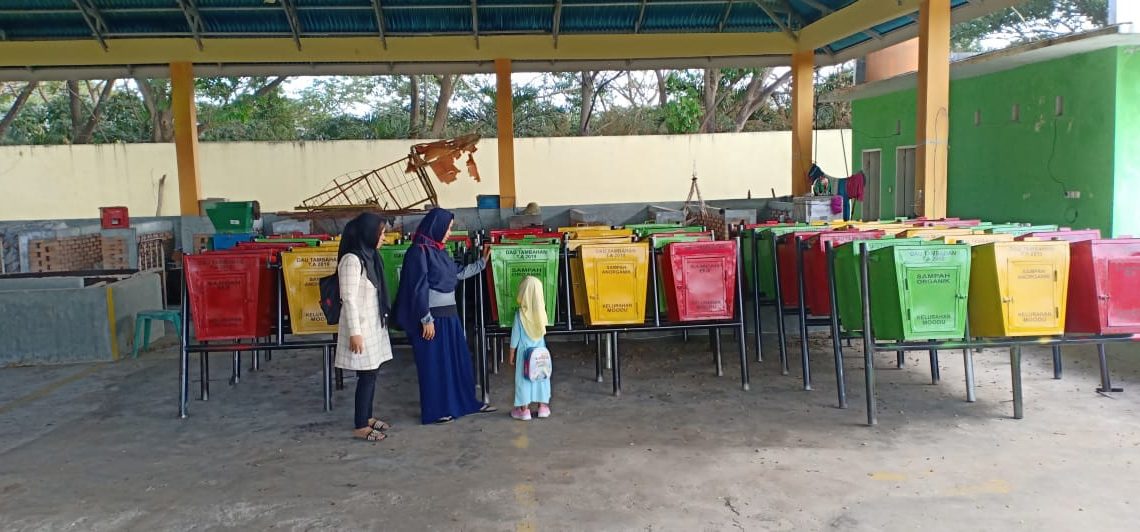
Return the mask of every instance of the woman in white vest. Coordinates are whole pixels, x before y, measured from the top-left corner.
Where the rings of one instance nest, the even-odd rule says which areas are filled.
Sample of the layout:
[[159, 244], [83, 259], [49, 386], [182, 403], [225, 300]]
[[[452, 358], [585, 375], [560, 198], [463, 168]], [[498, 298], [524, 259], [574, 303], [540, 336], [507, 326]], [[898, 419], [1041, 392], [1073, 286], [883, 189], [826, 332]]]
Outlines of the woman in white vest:
[[340, 314], [335, 367], [356, 371], [357, 378], [353, 437], [369, 441], [382, 441], [389, 424], [373, 416], [373, 402], [379, 365], [392, 359], [392, 350], [387, 329], [387, 319], [389, 312], [389, 299], [383, 273], [383, 262], [377, 250], [386, 225], [384, 219], [374, 213], [363, 213], [346, 224], [339, 246], [337, 268], [342, 309]]

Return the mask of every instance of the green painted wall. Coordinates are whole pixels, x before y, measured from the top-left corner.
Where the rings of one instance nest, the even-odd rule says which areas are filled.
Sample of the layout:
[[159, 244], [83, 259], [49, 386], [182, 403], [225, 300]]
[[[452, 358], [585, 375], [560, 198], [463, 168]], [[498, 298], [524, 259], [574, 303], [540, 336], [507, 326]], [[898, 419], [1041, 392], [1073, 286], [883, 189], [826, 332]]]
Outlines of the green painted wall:
[[[948, 215], [981, 218], [994, 221], [1017, 221], [1099, 228], [1107, 233], [1112, 228], [1115, 141], [1117, 49], [1105, 49], [951, 83]], [[892, 216], [896, 147], [914, 145], [915, 93], [913, 89], [853, 103], [853, 161], [861, 167], [861, 152], [867, 149], [882, 149], [882, 217]], [[1065, 199], [1066, 191], [1080, 191], [1080, 199]], [[1063, 97], [1063, 112], [1057, 116], [1057, 96]], [[1019, 119], [1013, 120], [1013, 105], [1019, 106]], [[896, 121], [901, 121], [900, 135], [894, 135]], [[980, 113], [980, 123], [975, 123], [975, 113]]]
[[[917, 106], [915, 89], [869, 99], [856, 101], [852, 103], [853, 123], [853, 154], [852, 159], [855, 170], [862, 170], [862, 151], [877, 149], [881, 150], [880, 159], [880, 217], [887, 220], [896, 216], [895, 205], [896, 152], [898, 147], [915, 146], [915, 111]], [[861, 204], [856, 202], [855, 216], [862, 217]]]
[[1115, 125], [1116, 138], [1115, 167], [1115, 187], [1113, 217], [1113, 236], [1130, 235], [1140, 237], [1140, 163], [1140, 47], [1120, 47], [1117, 51], [1116, 118]]

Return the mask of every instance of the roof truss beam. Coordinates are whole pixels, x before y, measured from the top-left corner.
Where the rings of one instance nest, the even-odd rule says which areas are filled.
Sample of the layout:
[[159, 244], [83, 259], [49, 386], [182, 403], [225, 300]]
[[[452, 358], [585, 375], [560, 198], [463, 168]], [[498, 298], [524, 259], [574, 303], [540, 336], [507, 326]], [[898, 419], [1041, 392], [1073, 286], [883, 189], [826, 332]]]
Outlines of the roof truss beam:
[[476, 49], [479, 49], [479, 32], [478, 9], [477, 0], [470, 0], [471, 13], [472, 31], [475, 41]]
[[199, 50], [203, 50], [202, 33], [204, 33], [204, 27], [200, 13], [198, 10], [197, 0], [177, 0], [179, 7], [182, 11], [186, 19], [187, 23], [194, 38], [197, 43]]
[[640, 33], [644, 20], [647, 4], [647, 0], [641, 0], [640, 4], [639, 13], [635, 26], [634, 33]]
[[371, 4], [377, 25], [379, 37], [381, 41], [383, 49], [387, 50], [387, 43], [386, 30], [383, 9], [381, 4], [381, 0], [371, 0]]
[[90, 29], [93, 37], [97, 40], [104, 51], [108, 50], [108, 46], [105, 40], [104, 35], [108, 32], [108, 28], [98, 8], [93, 4], [92, 0], [72, 0], [76, 7], [80, 12], [85, 22]]
[[771, 6], [767, 4], [766, 0], [754, 0], [752, 1], [779, 27], [781, 31], [794, 41], [798, 41], [798, 34], [790, 28], [790, 24], [783, 21], [774, 10]]
[[291, 31], [294, 42], [298, 50], [303, 49], [300, 40], [302, 30], [296, 8], [292, 0], [277, 0], [284, 11]]
[[734, 0], [728, 0], [724, 10], [720, 19], [718, 23], [717, 32], [723, 32], [726, 25], [730, 16], [731, 12], [733, 8]]
[[563, 0], [556, 0], [556, 2], [553, 14], [552, 27], [552, 34], [555, 47], [557, 47], [560, 28], [563, 4]]

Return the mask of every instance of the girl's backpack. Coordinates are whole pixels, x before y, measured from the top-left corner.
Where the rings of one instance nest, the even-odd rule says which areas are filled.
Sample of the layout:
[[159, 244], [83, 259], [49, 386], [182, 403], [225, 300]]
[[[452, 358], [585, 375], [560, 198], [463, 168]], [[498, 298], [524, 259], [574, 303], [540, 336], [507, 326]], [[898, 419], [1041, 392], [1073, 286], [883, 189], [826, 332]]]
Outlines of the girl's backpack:
[[536, 381], [545, 380], [549, 379], [552, 373], [552, 361], [550, 353], [548, 349], [544, 347], [535, 347], [528, 350], [524, 356], [523, 365], [523, 375], [527, 380]]

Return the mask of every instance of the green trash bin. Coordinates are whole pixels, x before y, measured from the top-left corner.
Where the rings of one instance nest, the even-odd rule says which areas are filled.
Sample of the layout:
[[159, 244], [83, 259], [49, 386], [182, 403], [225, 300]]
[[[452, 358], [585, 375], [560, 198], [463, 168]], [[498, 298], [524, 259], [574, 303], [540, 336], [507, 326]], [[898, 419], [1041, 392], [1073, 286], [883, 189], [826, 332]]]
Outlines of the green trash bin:
[[834, 271], [837, 301], [841, 326], [848, 332], [861, 331], [863, 328], [860, 265], [860, 244], [866, 244], [868, 252], [887, 247], [903, 245], [927, 245], [929, 241], [918, 238], [883, 238], [885, 239], [859, 240], [844, 243], [834, 248], [835, 258]]
[[931, 244], [923, 246], [895, 246], [880, 249], [869, 253], [869, 274], [872, 326], [876, 339], [899, 341], [952, 340], [964, 338], [969, 287], [971, 248], [966, 244], [950, 245]]
[[702, 232], [706, 229], [702, 226], [675, 224], [632, 224], [624, 227], [633, 231], [634, 235], [641, 239], [645, 238], [652, 235], [666, 233], [683, 233]]
[[403, 243], [399, 244], [382, 245], [378, 250], [382, 260], [385, 280], [388, 288], [389, 304], [394, 305], [399, 285], [400, 275], [407, 250], [411, 247], [411, 243]]
[[208, 207], [206, 213], [217, 233], [252, 233], [254, 220], [260, 217], [257, 201], [248, 201], [246, 202], [220, 202]]
[[[773, 241], [785, 234], [792, 232], [821, 232], [832, 228], [826, 225], [813, 226], [805, 225], [795, 225], [793, 226], [771, 227], [762, 228], [757, 235], [759, 270], [760, 277], [759, 281], [761, 298], [770, 300], [775, 298], [776, 292], [775, 268], [774, 264], [776, 259], [773, 252]], [[751, 275], [752, 267], [747, 267], [746, 278]], [[750, 265], [751, 260], [746, 258], [745, 265]]]
[[759, 236], [763, 230], [768, 229], [799, 226], [806, 227], [806, 224], [801, 224], [779, 223], [755, 228], [745, 231], [741, 236], [741, 242], [743, 257], [743, 261], [742, 266], [745, 273], [745, 287], [750, 295], [754, 280], [753, 267], [753, 235]]
[[518, 286], [526, 276], [534, 276], [542, 281], [548, 316], [550, 323], [555, 322], [558, 296], [558, 272], [562, 246], [558, 244], [519, 244], [517, 245], [500, 245], [492, 248], [491, 261], [495, 301], [499, 325], [505, 328], [511, 328], [518, 307], [516, 298]]
[[1012, 234], [1016, 237], [1030, 233], [1039, 232], [1049, 232], [1058, 230], [1058, 225], [1010, 225], [992, 226], [986, 230], [987, 233], [996, 234]]

